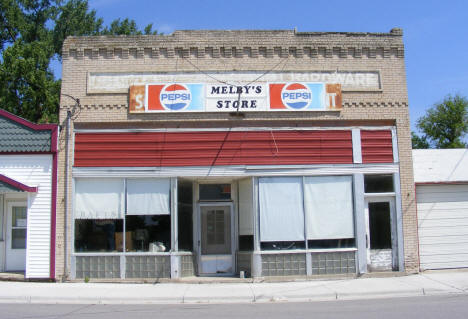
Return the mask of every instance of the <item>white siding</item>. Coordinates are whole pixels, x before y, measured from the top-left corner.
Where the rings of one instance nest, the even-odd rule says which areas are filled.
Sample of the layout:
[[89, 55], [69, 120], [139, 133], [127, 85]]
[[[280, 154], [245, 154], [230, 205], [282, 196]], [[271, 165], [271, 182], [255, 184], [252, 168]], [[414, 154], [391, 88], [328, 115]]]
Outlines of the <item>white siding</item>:
[[420, 256], [421, 269], [436, 269], [449, 268], [468, 267], [468, 185], [428, 185], [426, 186], [418, 185], [417, 190], [418, 224], [419, 232]]
[[38, 192], [29, 194], [28, 199], [27, 234], [26, 271], [25, 277], [30, 278], [48, 278], [50, 274], [51, 207], [52, 173], [52, 155], [0, 155], [0, 173], [19, 182], [32, 187], [38, 187]]

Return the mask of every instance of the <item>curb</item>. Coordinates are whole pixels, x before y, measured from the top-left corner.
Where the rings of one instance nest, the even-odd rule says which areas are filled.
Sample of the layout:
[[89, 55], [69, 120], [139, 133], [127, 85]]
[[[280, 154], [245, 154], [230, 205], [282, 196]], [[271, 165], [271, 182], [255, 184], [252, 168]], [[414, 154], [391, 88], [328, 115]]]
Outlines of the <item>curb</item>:
[[231, 297], [202, 297], [152, 298], [145, 297], [141, 298], [122, 298], [118, 297], [114, 298], [110, 297], [98, 298], [87, 297], [83, 298], [79, 297], [69, 297], [59, 296], [53, 297], [31, 296], [0, 296], [0, 304], [10, 303], [13, 304], [120, 304], [124, 305], [155, 304], [229, 304], [252, 303], [300, 302], [315, 302], [326, 301], [349, 300], [364, 300], [390, 298], [418, 297], [429, 296], [452, 295], [467, 295], [467, 292], [454, 291], [434, 290], [428, 293], [424, 288], [397, 292], [385, 291], [361, 294], [345, 293], [331, 293], [315, 295], [294, 295], [290, 296], [274, 295], [269, 295], [246, 297], [239, 296]]

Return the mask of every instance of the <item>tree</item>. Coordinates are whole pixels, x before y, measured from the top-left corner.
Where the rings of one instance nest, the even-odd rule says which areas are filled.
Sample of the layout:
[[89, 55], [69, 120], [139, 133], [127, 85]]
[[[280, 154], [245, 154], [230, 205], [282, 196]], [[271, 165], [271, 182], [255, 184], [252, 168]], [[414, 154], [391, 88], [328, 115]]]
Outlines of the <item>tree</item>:
[[428, 109], [426, 114], [417, 120], [417, 126], [423, 135], [419, 136], [414, 133], [412, 135], [413, 148], [426, 148], [430, 147], [437, 148], [464, 148], [468, 146], [463, 140], [464, 136], [468, 133], [468, 99], [459, 95], [453, 96], [449, 95], [441, 102]]
[[412, 144], [412, 148], [415, 149], [425, 149], [430, 148], [430, 146], [427, 140], [424, 136], [420, 136], [415, 133], [416, 132], [411, 132]]
[[56, 79], [50, 65], [54, 59], [61, 61], [61, 49], [66, 36], [122, 34], [130, 35], [135, 34], [157, 34], [152, 28], [151, 24], [145, 27], [143, 32], [139, 30], [134, 20], [124, 19], [116, 19], [107, 27], [103, 26], [103, 20], [97, 17], [95, 10], [89, 10], [88, 0], [0, 0], [0, 107], [10, 112], [34, 122], [57, 122], [60, 91], [60, 80]]

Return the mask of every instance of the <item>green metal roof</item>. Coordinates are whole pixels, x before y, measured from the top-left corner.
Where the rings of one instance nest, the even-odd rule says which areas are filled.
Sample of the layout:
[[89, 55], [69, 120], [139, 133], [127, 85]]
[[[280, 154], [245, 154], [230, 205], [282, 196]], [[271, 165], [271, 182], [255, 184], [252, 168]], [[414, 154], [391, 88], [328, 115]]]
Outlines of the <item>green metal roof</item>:
[[51, 142], [52, 132], [49, 130], [38, 131], [14, 121], [6, 117], [0, 116], [0, 152], [51, 152]]
[[24, 192], [24, 191], [20, 189], [2, 181], [0, 181], [0, 194], [16, 192]]

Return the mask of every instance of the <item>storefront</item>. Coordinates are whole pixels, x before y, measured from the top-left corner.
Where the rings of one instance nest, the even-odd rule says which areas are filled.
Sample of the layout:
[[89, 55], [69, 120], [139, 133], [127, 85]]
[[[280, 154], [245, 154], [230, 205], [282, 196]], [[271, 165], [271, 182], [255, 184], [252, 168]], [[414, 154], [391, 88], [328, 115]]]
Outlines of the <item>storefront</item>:
[[396, 29], [387, 34], [370, 34], [296, 33], [292, 31], [178, 31], [168, 36], [104, 37], [68, 38], [64, 45], [61, 121], [69, 123], [67, 151], [62, 152], [64, 178], [59, 188], [59, 204], [64, 232], [58, 236], [57, 248], [61, 255], [63, 276], [70, 278], [154, 279], [193, 276], [233, 276], [243, 272], [249, 276], [307, 276], [327, 274], [358, 274], [370, 271], [411, 271], [417, 268], [417, 233], [414, 208], [407, 103], [401, 31]]
[[0, 109], [0, 271], [24, 273], [25, 278], [40, 279], [55, 278], [55, 213], [57, 174], [57, 125], [49, 124], [38, 125], [27, 121], [10, 113]]

